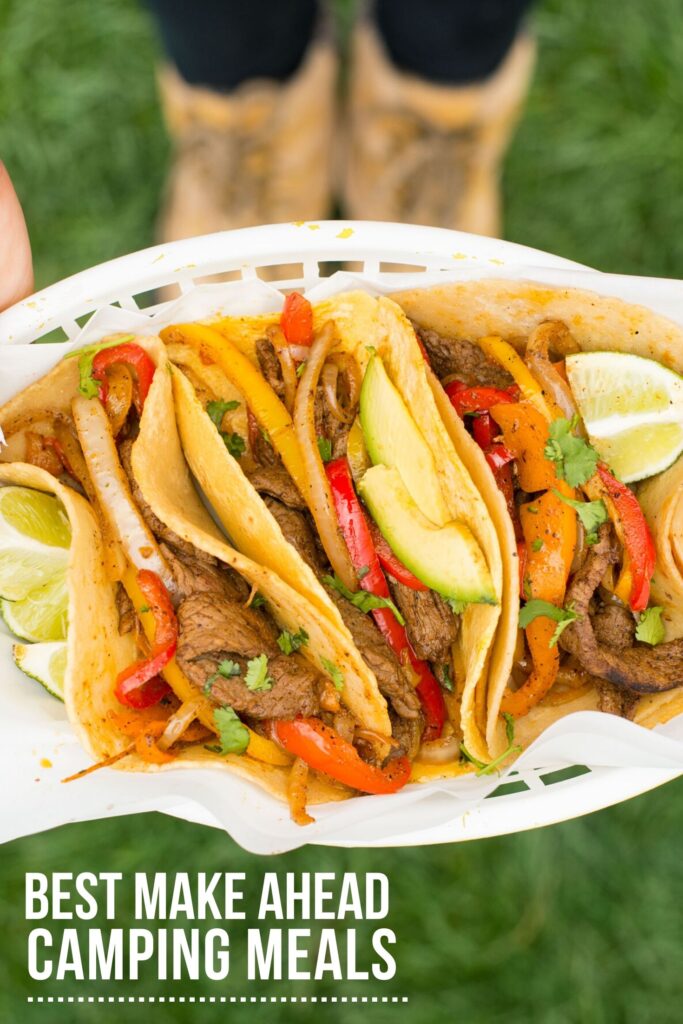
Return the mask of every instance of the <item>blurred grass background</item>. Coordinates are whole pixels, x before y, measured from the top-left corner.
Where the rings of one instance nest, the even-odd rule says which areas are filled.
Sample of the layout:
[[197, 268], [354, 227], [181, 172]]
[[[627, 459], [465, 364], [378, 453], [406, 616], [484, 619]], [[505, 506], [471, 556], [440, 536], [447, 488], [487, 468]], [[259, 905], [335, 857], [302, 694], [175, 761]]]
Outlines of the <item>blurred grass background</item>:
[[[352, 1020], [487, 1024], [672, 1024], [681, 1020], [682, 877], [679, 839], [683, 833], [683, 781], [617, 808], [547, 830], [462, 846], [384, 851], [303, 850], [269, 862], [250, 857], [216, 831], [152, 815], [81, 824], [0, 847], [0, 1022], [97, 1022], [121, 1018], [122, 1012], [89, 1005], [26, 1007], [25, 996], [40, 991], [25, 975], [24, 871], [248, 870], [255, 890], [264, 870], [386, 870], [392, 881], [391, 925], [399, 935], [397, 979], [385, 991], [411, 996], [409, 1007], [326, 1006], [323, 1019], [340, 1023]], [[506, 236], [609, 271], [680, 276], [683, 263], [683, 39], [680, 0], [651, 0], [646, 4], [609, 0], [543, 0], [533, 17], [540, 44], [539, 67], [527, 111], [505, 167]], [[147, 16], [133, 0], [0, 0], [0, 150], [27, 210], [39, 286], [152, 241], [153, 223], [169, 150], [156, 102], [153, 74], [157, 48]], [[322, 1015], [317, 1007], [125, 1006], [125, 1020], [190, 1020], [314, 1021]], [[207, 984], [186, 985], [61, 986], [58, 993], [241, 994], [247, 989]], [[380, 992], [380, 986], [288, 985], [264, 985], [257, 994]], [[236, 950], [235, 977], [244, 973]], [[236, 947], [244, 929], [231, 929]], [[348, 21], [349, 2], [338, 5]]]

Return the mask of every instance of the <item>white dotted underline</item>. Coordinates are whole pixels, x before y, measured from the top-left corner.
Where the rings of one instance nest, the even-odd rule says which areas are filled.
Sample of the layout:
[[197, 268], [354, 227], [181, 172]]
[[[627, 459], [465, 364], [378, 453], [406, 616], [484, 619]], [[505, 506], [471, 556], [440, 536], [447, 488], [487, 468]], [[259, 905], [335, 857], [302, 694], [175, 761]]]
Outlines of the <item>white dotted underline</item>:
[[27, 996], [27, 1003], [110, 1003], [212, 1003], [229, 1004], [242, 1003], [391, 1003], [408, 1003], [408, 996], [201, 996]]

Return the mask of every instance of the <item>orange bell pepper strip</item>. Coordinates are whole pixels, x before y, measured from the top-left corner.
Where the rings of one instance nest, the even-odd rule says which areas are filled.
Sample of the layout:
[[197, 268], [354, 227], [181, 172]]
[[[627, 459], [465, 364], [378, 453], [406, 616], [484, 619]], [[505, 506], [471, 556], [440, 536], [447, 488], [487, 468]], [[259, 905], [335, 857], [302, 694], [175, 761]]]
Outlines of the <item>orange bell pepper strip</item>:
[[530, 493], [559, 487], [560, 481], [556, 474], [556, 464], [545, 458], [544, 449], [549, 437], [548, 428], [548, 421], [533, 404], [526, 400], [518, 403], [495, 405], [490, 411], [502, 433], [504, 446], [514, 455], [520, 488]]
[[160, 331], [163, 342], [182, 341], [208, 356], [222, 371], [228, 379], [241, 393], [260, 426], [266, 432], [273, 446], [302, 494], [308, 493], [303, 457], [290, 414], [273, 389], [250, 359], [216, 329], [200, 323], [187, 323], [173, 326]]
[[[561, 607], [564, 602], [565, 591], [577, 539], [576, 515], [574, 510], [549, 490], [535, 501], [520, 506], [520, 517], [527, 550], [527, 559], [525, 580], [527, 584], [525, 597], [544, 600]], [[560, 663], [560, 653], [556, 645], [549, 646], [557, 624], [547, 617], [539, 616], [530, 623], [525, 632], [534, 668], [526, 681], [517, 691], [506, 691], [500, 710], [521, 718], [546, 695], [555, 681]], [[557, 490], [569, 497], [574, 493], [563, 480]]]

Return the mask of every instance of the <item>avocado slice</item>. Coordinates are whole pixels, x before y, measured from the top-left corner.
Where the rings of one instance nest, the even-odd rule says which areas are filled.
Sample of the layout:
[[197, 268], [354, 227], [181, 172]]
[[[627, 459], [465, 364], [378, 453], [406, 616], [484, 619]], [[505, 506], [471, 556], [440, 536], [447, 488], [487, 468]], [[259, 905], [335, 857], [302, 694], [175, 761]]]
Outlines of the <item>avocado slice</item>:
[[360, 394], [360, 420], [367, 450], [374, 465], [382, 465], [396, 468], [410, 496], [432, 523], [441, 526], [449, 522], [450, 514], [442, 493], [435, 461], [430, 448], [410, 413], [400, 394], [390, 379], [380, 357], [373, 354], [366, 370]]
[[420, 510], [405, 486], [397, 469], [379, 465], [367, 470], [359, 485], [359, 491], [383, 535], [396, 555], [417, 578], [444, 597], [467, 603], [497, 604], [487, 563], [479, 546], [470, 530], [465, 524], [452, 520], [440, 527], [434, 525]]

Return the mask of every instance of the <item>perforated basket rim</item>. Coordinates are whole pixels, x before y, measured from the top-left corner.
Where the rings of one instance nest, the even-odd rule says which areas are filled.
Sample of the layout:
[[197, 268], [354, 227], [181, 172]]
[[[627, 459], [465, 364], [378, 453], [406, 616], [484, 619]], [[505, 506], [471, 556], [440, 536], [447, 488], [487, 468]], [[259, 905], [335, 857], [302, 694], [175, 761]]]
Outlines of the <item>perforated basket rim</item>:
[[[88, 269], [45, 288], [0, 314], [0, 344], [29, 344], [60, 328], [70, 340], [78, 335], [83, 319], [105, 305], [116, 304], [128, 310], [158, 311], [168, 304], [140, 305], [134, 297], [176, 284], [181, 294], [189, 291], [204, 277], [232, 272], [246, 280], [257, 278], [257, 269], [285, 265], [301, 265], [301, 273], [271, 282], [275, 287], [308, 289], [321, 280], [321, 263], [362, 263], [353, 273], [359, 277], [393, 273], [382, 264], [455, 272], [465, 264], [492, 267], [518, 266], [565, 270], [590, 269], [569, 260], [514, 243], [438, 228], [375, 222], [324, 221], [270, 225], [212, 234], [147, 248]], [[441, 827], [416, 836], [408, 833], [375, 842], [324, 843], [343, 846], [383, 846], [469, 840], [521, 831], [575, 818], [634, 797], [682, 774], [672, 769], [647, 769], [593, 767], [584, 774], [554, 784], [543, 780], [549, 769], [525, 770], [517, 775], [527, 790], [487, 799], [456, 822], [446, 836]], [[164, 812], [208, 824], [216, 824], [193, 805], [183, 803]]]

